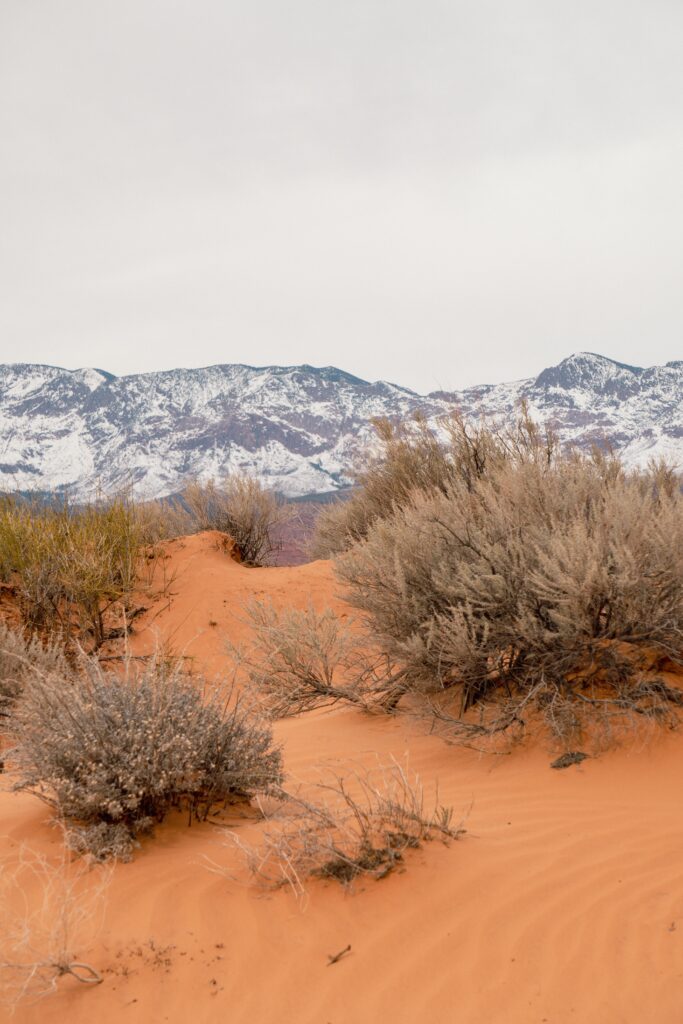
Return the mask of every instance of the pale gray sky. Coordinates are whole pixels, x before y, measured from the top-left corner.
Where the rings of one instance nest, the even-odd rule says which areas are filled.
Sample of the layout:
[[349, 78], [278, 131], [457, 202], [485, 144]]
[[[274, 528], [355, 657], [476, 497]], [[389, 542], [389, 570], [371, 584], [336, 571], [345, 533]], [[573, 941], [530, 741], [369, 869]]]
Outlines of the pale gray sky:
[[97, 365], [118, 373], [219, 362], [335, 364], [367, 378], [386, 377], [422, 391], [527, 376], [581, 348], [643, 365], [683, 357], [683, 2], [679, 0], [94, 0], [0, 0], [0, 361], [44, 361], [70, 366]]

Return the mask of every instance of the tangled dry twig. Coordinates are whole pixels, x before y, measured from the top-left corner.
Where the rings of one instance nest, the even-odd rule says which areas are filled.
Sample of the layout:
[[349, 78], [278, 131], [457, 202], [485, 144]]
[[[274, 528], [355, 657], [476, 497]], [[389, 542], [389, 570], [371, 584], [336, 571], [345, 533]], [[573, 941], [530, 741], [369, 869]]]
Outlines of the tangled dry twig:
[[110, 866], [92, 866], [85, 861], [72, 859], [64, 842], [60, 858], [53, 860], [23, 845], [13, 858], [0, 865], [0, 903], [3, 909], [3, 920], [0, 935], [0, 999], [12, 1012], [21, 1001], [40, 999], [55, 991], [60, 978], [68, 976], [85, 985], [98, 985], [104, 979], [94, 966], [76, 957], [92, 944], [102, 925], [112, 870]]
[[345, 777], [334, 771], [327, 772], [327, 779], [314, 787], [317, 800], [284, 793], [259, 846], [250, 845], [232, 830], [227, 833], [228, 840], [242, 851], [253, 876], [266, 887], [289, 885], [299, 899], [306, 895], [306, 880], [312, 877], [336, 880], [347, 886], [363, 874], [380, 880], [402, 864], [406, 851], [436, 837], [446, 842], [459, 838], [465, 831], [462, 823], [453, 823], [453, 808], [440, 804], [437, 792], [432, 805], [428, 805], [420, 777], [394, 760], [388, 765], [379, 765], [375, 771], [356, 771]]

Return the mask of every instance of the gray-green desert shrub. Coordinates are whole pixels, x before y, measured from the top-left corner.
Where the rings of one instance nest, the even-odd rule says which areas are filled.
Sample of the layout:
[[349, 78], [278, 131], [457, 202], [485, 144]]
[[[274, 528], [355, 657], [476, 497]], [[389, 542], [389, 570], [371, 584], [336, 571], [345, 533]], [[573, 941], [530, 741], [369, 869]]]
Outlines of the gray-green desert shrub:
[[476, 423], [469, 422], [457, 411], [445, 416], [433, 427], [420, 415], [407, 422], [396, 423], [386, 419], [373, 421], [377, 440], [376, 448], [366, 456], [366, 464], [356, 475], [356, 488], [348, 499], [326, 506], [319, 514], [311, 547], [313, 557], [326, 558], [338, 554], [365, 539], [374, 524], [390, 517], [409, 504], [413, 496], [420, 493], [445, 494], [454, 483], [471, 491], [479, 480], [510, 459], [525, 460], [551, 460], [557, 451], [557, 439], [551, 430], [539, 428], [524, 409], [512, 425]]
[[425, 692], [459, 687], [463, 710], [493, 690], [527, 689], [542, 680], [567, 689], [573, 676], [604, 670], [621, 683], [634, 670], [628, 658], [618, 657], [625, 647], [648, 648], [677, 660], [683, 652], [683, 497], [660, 468], [644, 473], [627, 473], [613, 457], [564, 455], [547, 447], [539, 436], [498, 452], [479, 474], [454, 476], [442, 490], [415, 491], [407, 502], [373, 523], [365, 537], [337, 560], [338, 575], [347, 584], [349, 601], [365, 613], [370, 631], [391, 660], [405, 667], [405, 686]]
[[273, 744], [271, 731], [228, 694], [216, 692], [202, 693], [196, 681], [174, 665], [152, 661], [137, 674], [131, 668], [122, 675], [105, 671], [90, 659], [69, 675], [36, 676], [27, 686], [12, 721], [17, 744], [10, 755], [18, 775], [17, 789], [33, 791], [53, 806], [76, 829], [75, 844], [97, 855], [129, 855], [137, 837], [161, 821], [172, 808], [185, 808], [189, 814], [204, 819], [215, 804], [233, 798], [247, 798], [282, 781], [281, 753]]

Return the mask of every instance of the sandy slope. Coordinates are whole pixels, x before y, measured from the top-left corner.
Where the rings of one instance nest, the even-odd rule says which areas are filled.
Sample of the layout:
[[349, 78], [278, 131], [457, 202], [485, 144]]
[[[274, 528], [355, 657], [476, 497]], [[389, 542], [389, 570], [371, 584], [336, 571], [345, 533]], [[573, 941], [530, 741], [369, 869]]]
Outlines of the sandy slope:
[[311, 603], [317, 607], [331, 605], [339, 614], [346, 615], [349, 611], [335, 594], [336, 587], [330, 562], [321, 561], [293, 567], [247, 568], [232, 559], [223, 534], [209, 531], [203, 534], [171, 541], [165, 546], [166, 558], [155, 570], [154, 585], [160, 596], [150, 604], [148, 612], [137, 621], [131, 647], [135, 654], [147, 653], [160, 643], [169, 645], [174, 652], [191, 658], [196, 668], [209, 674], [220, 673], [229, 665], [225, 649], [226, 638], [237, 645], [248, 636], [243, 608], [252, 600], [270, 600], [276, 608], [291, 606], [305, 608]]
[[[410, 856], [406, 872], [361, 885], [350, 895], [334, 884], [313, 883], [304, 908], [286, 891], [264, 896], [251, 887], [235, 851], [226, 849], [214, 824], [191, 827], [179, 819], [163, 825], [130, 864], [116, 865], [103, 936], [87, 956], [107, 972], [105, 984], [87, 991], [64, 978], [58, 995], [14, 1015], [18, 1022], [142, 1022], [267, 1024], [367, 1024], [371, 1022], [481, 1024], [681, 1022], [683, 1016], [683, 822], [680, 781], [683, 771], [683, 736], [668, 735], [630, 752], [623, 749], [562, 772], [550, 770], [547, 750], [529, 747], [496, 759], [449, 747], [404, 720], [370, 718], [341, 708], [277, 725], [289, 775], [309, 780], [320, 763], [373, 762], [375, 756], [405, 758], [430, 784], [438, 777], [441, 799], [468, 813], [468, 836], [448, 847], [435, 842]], [[216, 672], [222, 663], [221, 633], [244, 634], [234, 609], [248, 594], [268, 594], [276, 602], [338, 606], [329, 565], [322, 562], [294, 569], [248, 570], [232, 562], [209, 534], [173, 545], [169, 564], [178, 569], [171, 606], [154, 618], [154, 628]], [[1, 840], [10, 854], [23, 839], [42, 851], [56, 851], [58, 838], [47, 822], [47, 810], [33, 798], [0, 793]], [[223, 865], [235, 879], [220, 877], [207, 869], [205, 856]], [[326, 958], [350, 943], [352, 954], [329, 968]], [[248, 836], [259, 827], [235, 817], [231, 820]], [[135, 646], [151, 643], [150, 633], [141, 632]]]

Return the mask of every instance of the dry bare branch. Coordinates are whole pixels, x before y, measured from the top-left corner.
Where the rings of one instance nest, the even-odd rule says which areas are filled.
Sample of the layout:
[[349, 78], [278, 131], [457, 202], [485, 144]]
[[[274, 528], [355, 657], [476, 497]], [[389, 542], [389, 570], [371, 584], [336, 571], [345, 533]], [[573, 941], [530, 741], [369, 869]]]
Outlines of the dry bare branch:
[[241, 850], [254, 877], [266, 887], [289, 886], [299, 899], [305, 896], [307, 879], [314, 877], [336, 880], [348, 886], [361, 875], [381, 879], [403, 863], [406, 851], [436, 837], [446, 841], [459, 838], [465, 831], [462, 823], [454, 824], [452, 808], [440, 805], [437, 794], [432, 805], [428, 805], [420, 777], [393, 760], [389, 765], [381, 765], [374, 771], [357, 771], [345, 777], [330, 770], [314, 788], [317, 800], [283, 793], [281, 805], [264, 830], [261, 846], [248, 845], [235, 831], [227, 831], [227, 840]]
[[73, 861], [64, 845], [57, 861], [46, 857], [24, 845], [0, 864], [0, 904], [3, 916], [0, 931], [0, 999], [12, 1012], [21, 1001], [39, 999], [56, 990], [60, 978], [69, 977], [85, 985], [99, 984], [103, 978], [96, 968], [82, 960], [101, 929], [112, 872], [111, 866], [92, 866], [82, 860]]
[[291, 608], [278, 612], [270, 602], [252, 601], [246, 608], [247, 621], [252, 628], [252, 643], [249, 649], [228, 648], [238, 666], [245, 671], [250, 684], [260, 697], [263, 708], [271, 717], [280, 718], [297, 715], [316, 708], [347, 702], [366, 711], [386, 707], [400, 689], [401, 672], [382, 653], [373, 650], [370, 638], [358, 630], [352, 620], [343, 621], [328, 608], [319, 613], [310, 605], [305, 611]]

